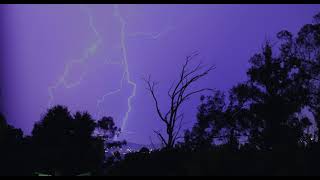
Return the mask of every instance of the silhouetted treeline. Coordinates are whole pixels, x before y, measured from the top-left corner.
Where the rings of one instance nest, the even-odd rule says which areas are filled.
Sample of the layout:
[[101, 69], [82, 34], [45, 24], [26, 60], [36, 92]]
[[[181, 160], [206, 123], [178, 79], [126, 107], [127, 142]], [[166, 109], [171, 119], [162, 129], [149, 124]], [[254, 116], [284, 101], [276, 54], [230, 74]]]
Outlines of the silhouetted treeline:
[[22, 131], [14, 128], [6, 123], [5, 119], [1, 116], [0, 123], [0, 147], [1, 145], [0, 154], [0, 175], [36, 175], [40, 174], [55, 175], [82, 175], [80, 174], [100, 175], [104, 174], [106, 164], [105, 149], [112, 147], [120, 146], [126, 142], [113, 141], [113, 138], [121, 131], [115, 125], [112, 118], [105, 117], [98, 121], [94, 120], [88, 113], [84, 113], [78, 112], [72, 115], [65, 106], [57, 106], [48, 110], [45, 116], [40, 121], [35, 124], [31, 136], [23, 137]]
[[[114, 142], [113, 138], [121, 131], [115, 125], [112, 119], [106, 117], [96, 122], [88, 113], [79, 113], [71, 114], [64, 106], [57, 106], [49, 110], [43, 118], [35, 125], [31, 136], [24, 137], [22, 131], [7, 124], [4, 117], [0, 117], [0, 175], [34, 175], [40, 173], [55, 175], [79, 175], [87, 172], [91, 175], [320, 175], [320, 144], [319, 140], [320, 116], [320, 13], [314, 17], [313, 23], [304, 25], [296, 35], [284, 30], [277, 34], [277, 43], [266, 42], [263, 46], [261, 52], [254, 55], [250, 60], [251, 67], [247, 71], [247, 81], [237, 84], [227, 92], [216, 91], [210, 96], [202, 96], [196, 122], [192, 129], [185, 132], [183, 141], [175, 144], [175, 141], [165, 148], [151, 152], [146, 147], [137, 152], [128, 154], [123, 157], [117, 153], [110, 157], [105, 157], [105, 148], [119, 146], [125, 142]], [[176, 126], [169, 126], [174, 133]], [[149, 89], [153, 90], [154, 85], [150, 84]]]
[[215, 91], [212, 96], [201, 96], [202, 103], [198, 110], [197, 121], [193, 128], [185, 132], [184, 141], [176, 145], [174, 149], [165, 149], [155, 152], [130, 154], [110, 169], [109, 174], [114, 175], [239, 175], [320, 175], [319, 163], [320, 157], [319, 129], [320, 125], [320, 13], [314, 17], [313, 23], [304, 25], [296, 36], [285, 30], [277, 34], [278, 39], [276, 44], [267, 41], [262, 48], [261, 52], [254, 55], [249, 61], [251, 65], [247, 72], [248, 80], [234, 86], [229, 92]]
[[192, 151], [181, 148], [177, 148], [170, 150], [164, 150], [154, 151], [150, 153], [142, 153], [140, 152], [129, 154], [121, 161], [117, 162], [107, 171], [107, 175], [112, 176], [249, 176], [272, 176], [295, 175], [308, 176], [315, 175], [320, 176], [318, 163], [320, 159], [318, 154], [320, 149], [295, 149], [288, 152], [258, 151], [243, 149], [234, 149], [226, 145], [214, 147], [215, 148]]

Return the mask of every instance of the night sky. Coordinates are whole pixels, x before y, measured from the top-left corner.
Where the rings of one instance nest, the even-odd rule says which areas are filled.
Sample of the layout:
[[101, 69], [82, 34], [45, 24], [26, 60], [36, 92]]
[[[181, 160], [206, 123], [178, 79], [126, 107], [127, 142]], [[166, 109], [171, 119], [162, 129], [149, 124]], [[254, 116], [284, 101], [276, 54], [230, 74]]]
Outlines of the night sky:
[[[226, 90], [238, 83], [246, 80], [246, 71], [249, 66], [248, 61], [253, 54], [260, 51], [263, 43], [267, 40], [276, 43], [276, 33], [285, 29], [296, 33], [303, 24], [311, 23], [313, 17], [320, 9], [320, 5], [0, 5], [1, 70], [1, 94], [2, 101], [1, 108], [8, 121], [15, 126], [23, 129], [27, 135], [31, 132], [34, 122], [38, 121], [48, 108], [57, 104], [65, 105], [73, 112], [77, 110], [90, 112], [95, 119], [104, 116], [112, 116], [115, 120], [116, 124], [123, 129], [122, 137], [131, 142], [147, 144], [157, 140], [152, 130], [164, 130], [164, 127], [158, 119], [152, 99], [145, 87], [143, 79], [150, 74], [154, 80], [159, 81], [158, 92], [161, 106], [166, 109], [167, 91], [171, 84], [177, 77], [185, 57], [196, 51], [200, 53], [195, 62], [202, 61], [209, 65], [215, 65], [216, 69], [212, 73], [197, 84], [197, 86]], [[196, 118], [197, 107], [200, 102], [198, 94], [182, 108], [185, 113], [185, 128], [191, 127]]]

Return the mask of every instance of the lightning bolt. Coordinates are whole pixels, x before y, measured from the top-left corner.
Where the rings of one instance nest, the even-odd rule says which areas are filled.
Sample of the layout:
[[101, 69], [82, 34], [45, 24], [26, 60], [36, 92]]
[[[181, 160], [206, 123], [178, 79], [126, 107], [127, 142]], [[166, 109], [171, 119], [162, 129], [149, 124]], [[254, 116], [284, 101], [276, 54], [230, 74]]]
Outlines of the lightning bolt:
[[64, 72], [56, 83], [48, 88], [49, 97], [48, 107], [50, 107], [53, 105], [54, 97], [54, 92], [58, 87], [62, 86], [68, 89], [73, 88], [81, 84], [81, 83], [83, 79], [86, 74], [86, 71], [82, 73], [77, 81], [70, 83], [67, 82], [66, 77], [69, 75], [71, 67], [76, 64], [82, 64], [86, 63], [89, 58], [94, 54], [99, 46], [102, 42], [101, 36], [100, 35], [96, 29], [94, 25], [93, 18], [90, 9], [86, 7], [81, 5], [80, 7], [85, 11], [88, 17], [89, 21], [89, 25], [92, 31], [94, 32], [96, 39], [92, 44], [91, 46], [86, 49], [83, 55], [80, 59], [73, 60], [69, 62], [65, 65]]
[[131, 76], [129, 70], [128, 60], [127, 56], [126, 39], [126, 30], [125, 32], [126, 24], [127, 24], [125, 20], [120, 13], [118, 5], [114, 5], [114, 16], [118, 18], [120, 22], [121, 28], [121, 32], [120, 30], [121, 36], [120, 35], [121, 41], [121, 46], [123, 54], [124, 72], [123, 77], [121, 81], [121, 86], [124, 79], [126, 79], [127, 83], [131, 85], [133, 88], [131, 93], [129, 97], [128, 96], [127, 104], [128, 108], [122, 121], [121, 130], [124, 131], [125, 131], [126, 125], [128, 120], [129, 114], [130, 113], [132, 109], [132, 104], [131, 106], [132, 100], [136, 95], [137, 84], [132, 80], [131, 81]]
[[[131, 79], [131, 75], [129, 69], [126, 40], [126, 37], [139, 37], [143, 36], [147, 38], [153, 39], [157, 39], [161, 37], [168, 32], [174, 28], [169, 27], [163, 31], [158, 33], [154, 33], [138, 32], [130, 34], [126, 34], [126, 27], [127, 23], [124, 17], [120, 13], [119, 9], [119, 5], [113, 5], [113, 13], [114, 17], [118, 19], [120, 23], [120, 43], [122, 51], [122, 56], [123, 60], [119, 62], [120, 61], [111, 61], [110, 59], [106, 59], [103, 63], [110, 65], [120, 65], [124, 67], [124, 69], [120, 83], [119, 88], [114, 90], [110, 92], [105, 93], [101, 98], [97, 100], [97, 106], [98, 110], [97, 117], [103, 116], [103, 111], [102, 104], [108, 96], [114, 95], [122, 91], [125, 80], [131, 87], [132, 85], [132, 90], [127, 100], [127, 109], [122, 120], [121, 129], [122, 133], [130, 134], [134, 134], [134, 132], [130, 132], [125, 130], [129, 117], [129, 115], [132, 110], [132, 99], [136, 96], [137, 84]], [[85, 6], [81, 5], [81, 9], [85, 11], [89, 21], [89, 26], [95, 36], [95, 40], [84, 52], [83, 56], [78, 59], [70, 61], [65, 65], [64, 71], [56, 83], [52, 86], [48, 87], [49, 100], [48, 105], [50, 108], [53, 104], [54, 100], [54, 92], [57, 88], [62, 87], [68, 89], [73, 88], [80, 85], [84, 78], [87, 73], [87, 70], [81, 73], [80, 77], [76, 81], [72, 82], [67, 82], [66, 78], [70, 73], [72, 67], [77, 64], [83, 64], [87, 63], [88, 59], [94, 55], [99, 47], [102, 43], [102, 39], [94, 24], [93, 16], [89, 8]]]
[[120, 83], [120, 87], [117, 89], [113, 91], [107, 93], [102, 96], [97, 102], [97, 106], [99, 111], [98, 112], [97, 116], [100, 117], [104, 114], [103, 113], [101, 105], [105, 100], [106, 97], [109, 96], [119, 93], [122, 89], [123, 87], [123, 83], [126, 76], [125, 77], [126, 73], [124, 72], [121, 79]]
[[[128, 84], [132, 86], [133, 88], [130, 95], [127, 100], [127, 107], [128, 107], [122, 120], [121, 131], [123, 133], [130, 134], [134, 134], [134, 132], [130, 132], [126, 131], [126, 125], [128, 121], [129, 115], [132, 110], [132, 100], [136, 95], [137, 84], [131, 79], [128, 62], [127, 51], [126, 41], [126, 37], [138, 37], [143, 36], [152, 39], [157, 39], [161, 37], [173, 29], [171, 26], [165, 29], [164, 31], [155, 33], [138, 32], [130, 34], [126, 34], [126, 27], [127, 23], [125, 19], [120, 13], [119, 9], [119, 5], [114, 5], [114, 11], [113, 13], [114, 17], [118, 18], [121, 27], [120, 30], [120, 41], [122, 51], [123, 61], [120, 63], [124, 65], [124, 72], [122, 76], [122, 78], [120, 82], [120, 87], [114, 91], [108, 92], [101, 97], [97, 102], [98, 112], [98, 116], [101, 116], [103, 114], [101, 105], [105, 100], [107, 97], [118, 93], [122, 91], [124, 81], [126, 80]], [[118, 62], [113, 62], [109, 61], [106, 63], [111, 64], [121, 64]], [[117, 139], [117, 137], [114, 138]]]

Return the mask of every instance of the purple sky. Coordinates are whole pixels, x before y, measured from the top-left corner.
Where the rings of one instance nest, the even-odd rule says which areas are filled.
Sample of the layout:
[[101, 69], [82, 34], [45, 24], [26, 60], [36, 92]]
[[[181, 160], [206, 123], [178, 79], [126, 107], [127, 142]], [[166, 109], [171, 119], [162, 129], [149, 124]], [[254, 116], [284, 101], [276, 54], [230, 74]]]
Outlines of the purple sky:
[[[197, 50], [201, 55], [196, 59], [217, 67], [211, 74], [198, 84], [199, 87], [207, 87], [226, 90], [237, 83], [246, 80], [246, 70], [248, 66], [248, 60], [254, 53], [259, 51], [263, 42], [268, 39], [275, 41], [275, 36], [278, 31], [286, 29], [295, 33], [303, 24], [312, 22], [312, 16], [319, 12], [320, 5], [117, 5], [0, 5], [1, 23], [1, 74], [3, 82], [1, 94], [3, 98], [2, 110], [10, 123], [22, 129], [28, 134], [31, 130], [35, 121], [37, 121], [50, 105], [60, 104], [68, 106], [72, 111], [79, 110], [88, 110], [94, 117], [113, 116], [118, 126], [124, 129], [123, 137], [131, 142], [142, 143], [150, 143], [150, 139], [157, 142], [152, 130], [163, 129], [162, 123], [158, 120], [152, 100], [145, 88], [142, 78], [150, 74], [155, 80], [159, 81], [158, 93], [162, 107], [166, 107], [166, 93], [172, 82], [177, 76], [186, 56]], [[184, 106], [186, 128], [191, 126], [195, 119], [196, 109], [199, 104], [199, 94]]]

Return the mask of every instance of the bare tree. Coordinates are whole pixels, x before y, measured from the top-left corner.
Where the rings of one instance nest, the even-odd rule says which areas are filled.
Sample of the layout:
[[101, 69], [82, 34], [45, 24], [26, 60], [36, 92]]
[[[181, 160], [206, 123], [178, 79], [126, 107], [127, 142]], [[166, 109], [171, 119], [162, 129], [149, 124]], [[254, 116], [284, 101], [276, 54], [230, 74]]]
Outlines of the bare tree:
[[167, 148], [173, 148], [177, 140], [180, 139], [179, 134], [182, 127], [183, 117], [183, 113], [179, 114], [178, 115], [181, 105], [186, 101], [193, 95], [207, 90], [212, 91], [212, 89], [206, 88], [199, 89], [195, 90], [190, 90], [192, 85], [200, 79], [208, 74], [212, 70], [216, 67], [212, 66], [206, 68], [201, 62], [196, 66], [189, 70], [190, 62], [193, 58], [199, 54], [195, 53], [193, 55], [185, 57], [187, 58], [181, 70], [178, 82], [173, 83], [168, 91], [169, 101], [170, 105], [168, 111], [162, 111], [160, 108], [158, 99], [155, 92], [156, 91], [155, 87], [157, 83], [151, 80], [151, 75], [145, 81], [147, 85], [147, 89], [150, 93], [154, 101], [157, 112], [160, 119], [166, 126], [166, 130], [167, 138], [166, 138], [158, 131], [154, 131], [157, 135], [161, 141], [163, 145]]

